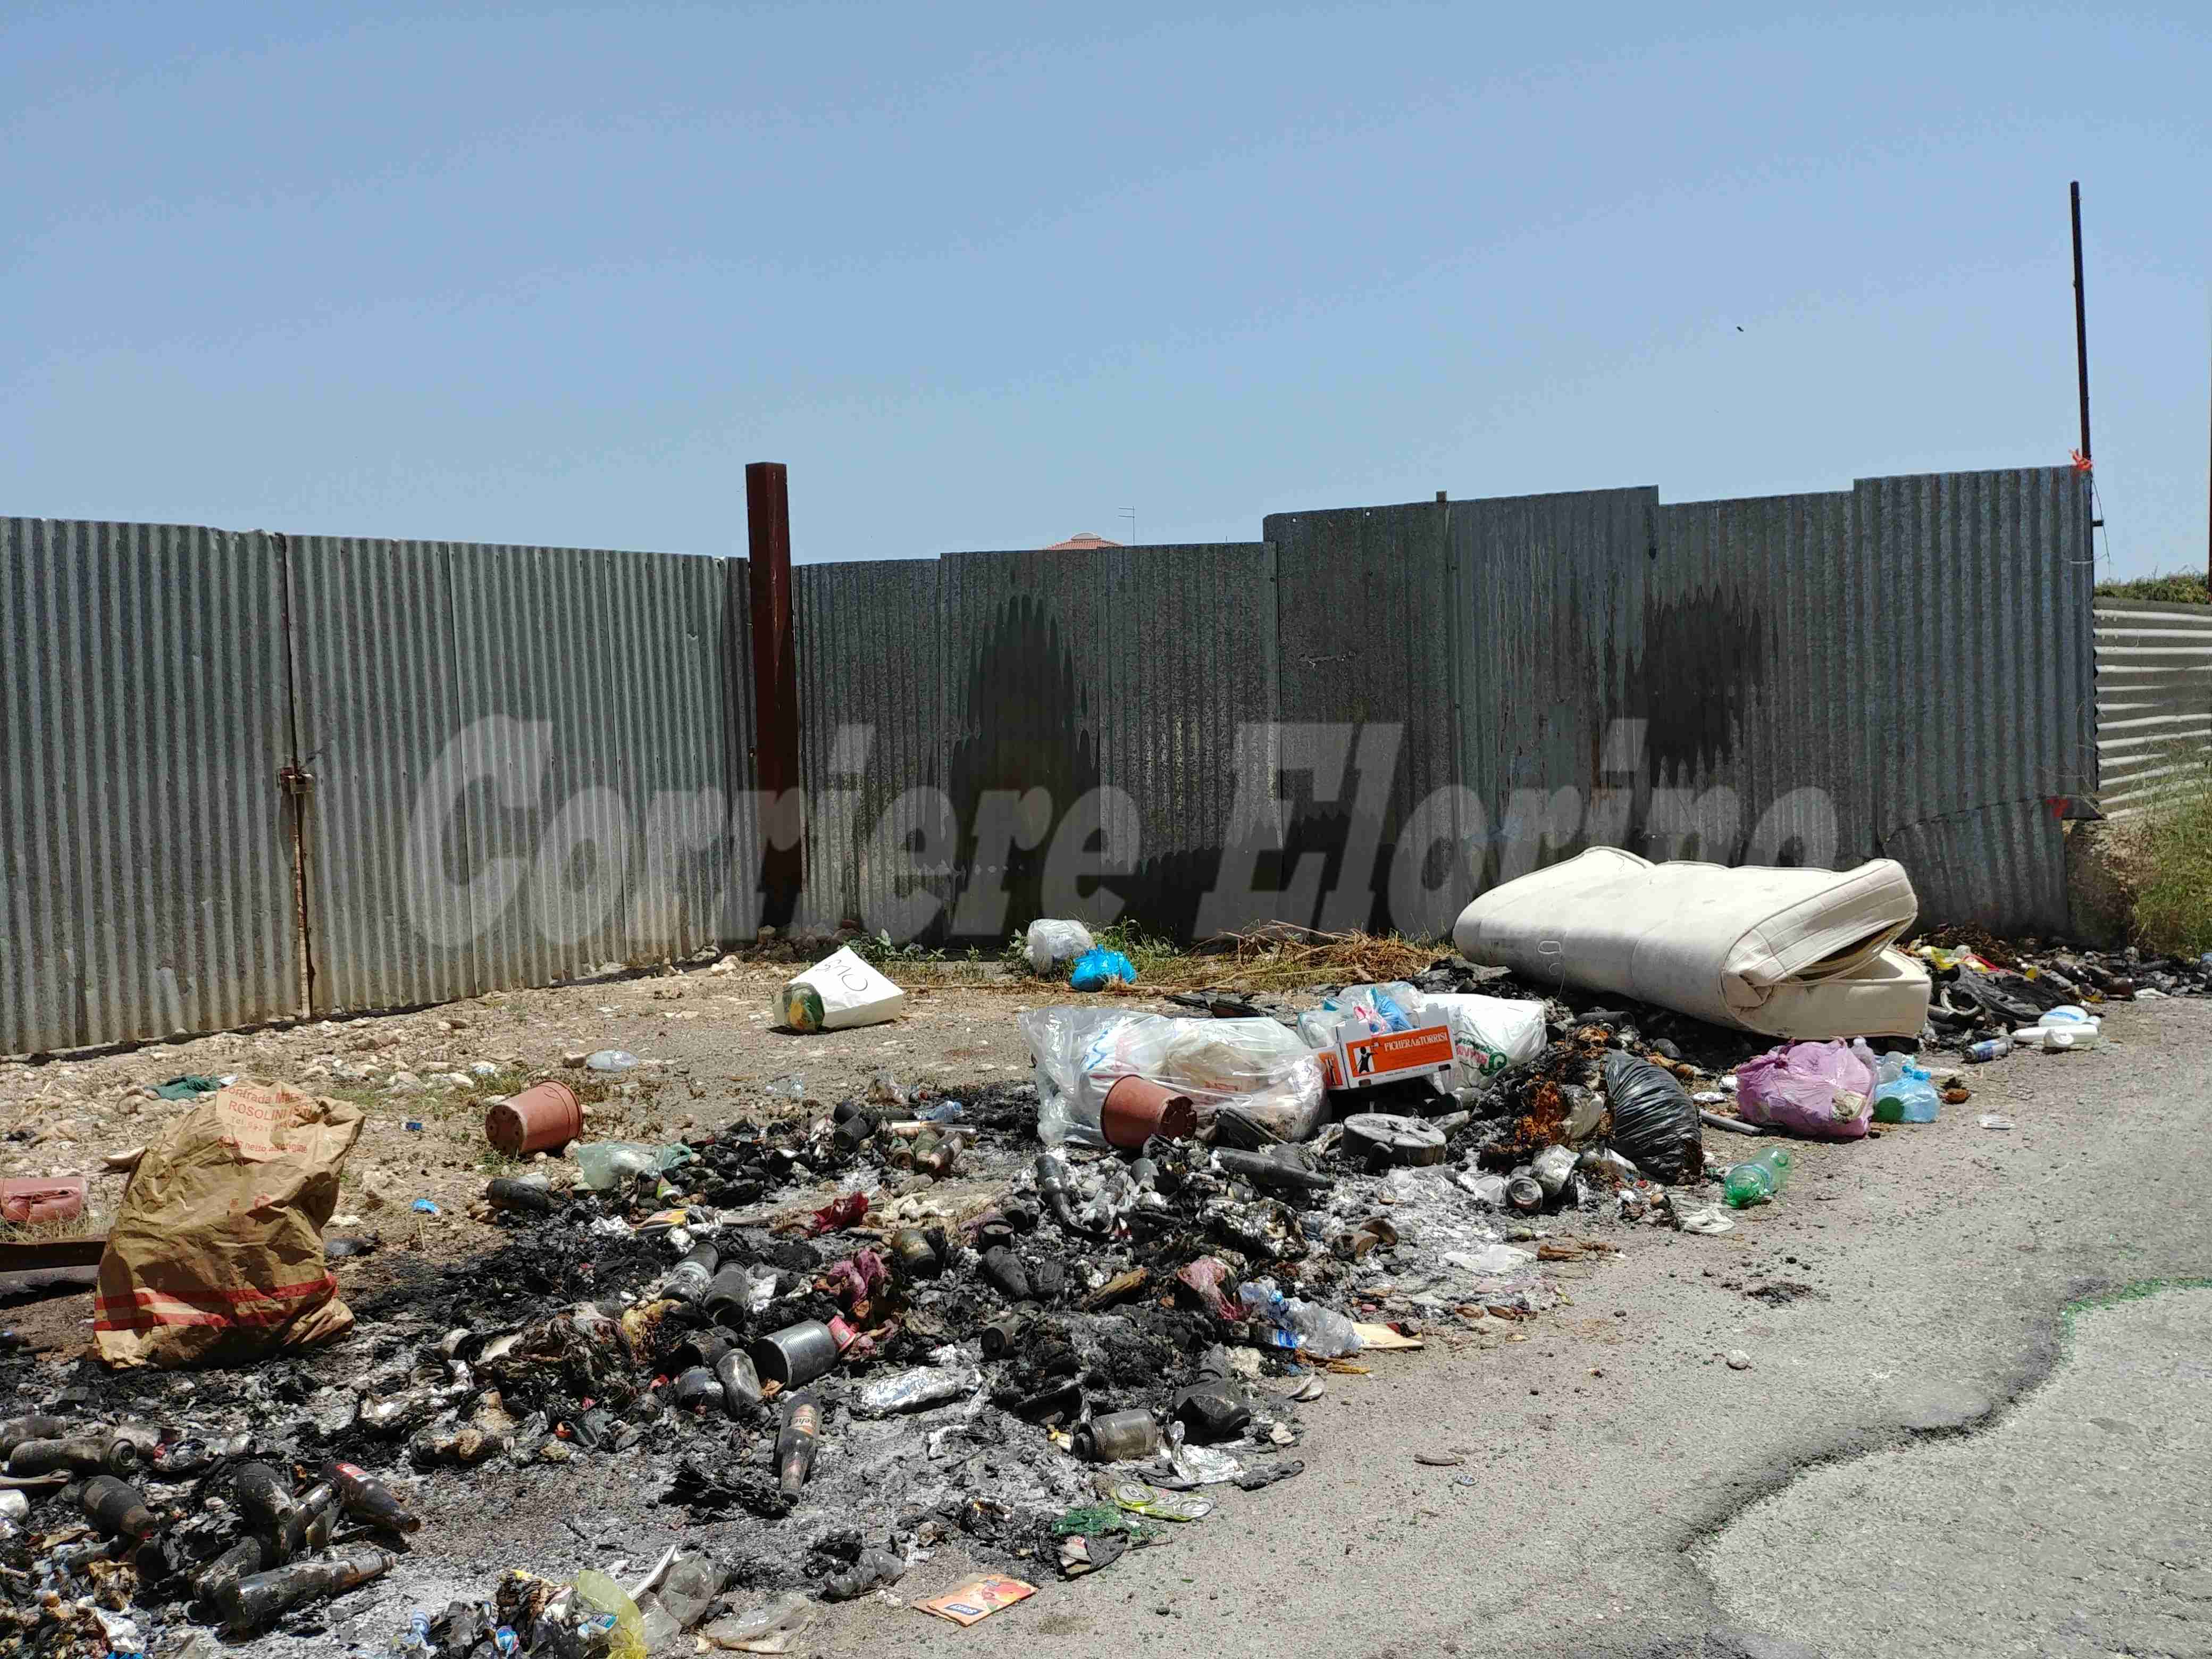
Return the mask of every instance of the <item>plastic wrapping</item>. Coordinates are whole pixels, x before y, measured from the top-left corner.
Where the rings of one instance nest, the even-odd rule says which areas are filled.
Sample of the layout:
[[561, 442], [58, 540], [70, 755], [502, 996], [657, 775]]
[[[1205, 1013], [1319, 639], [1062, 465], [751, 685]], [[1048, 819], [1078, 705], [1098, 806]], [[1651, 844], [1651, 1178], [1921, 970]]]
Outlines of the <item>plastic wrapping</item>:
[[842, 948], [791, 980], [779, 991], [775, 1006], [775, 1020], [793, 1030], [808, 1034], [879, 1023], [896, 1018], [903, 1009], [904, 993], [874, 969], [849, 948]]
[[1017, 1021], [1036, 1060], [1040, 1138], [1048, 1145], [1104, 1146], [1100, 1121], [1105, 1093], [1123, 1076], [1137, 1076], [1165, 1085], [1194, 1098], [1202, 1128], [1224, 1106], [1236, 1106], [1287, 1140], [1306, 1139], [1318, 1128], [1327, 1111], [1320, 1062], [1295, 1032], [1270, 1018], [1189, 1019], [1058, 1005], [1023, 1013]]
[[1613, 1121], [1613, 1144], [1651, 1179], [1670, 1185], [1701, 1177], [1703, 1171], [1702, 1129], [1695, 1103], [1673, 1075], [1649, 1061], [1616, 1049], [1605, 1058], [1603, 1077]]
[[1051, 973], [1092, 950], [1096, 942], [1088, 929], [1079, 921], [1041, 919], [1030, 924], [1025, 939], [1026, 951], [1032, 971], [1041, 975]]
[[1437, 1091], [1449, 1094], [1466, 1086], [1486, 1091], [1497, 1075], [1509, 1066], [1534, 1060], [1546, 1051], [1547, 1033], [1544, 1006], [1540, 1002], [1495, 998], [1470, 993], [1425, 995], [1419, 1000], [1419, 1012], [1425, 1023], [1446, 1024], [1450, 1030], [1455, 1059], [1453, 1066], [1432, 1079]]
[[1789, 1044], [1776, 1048], [1736, 1067], [1738, 1109], [1745, 1122], [1783, 1127], [1820, 1139], [1852, 1139], [1864, 1136], [1873, 1115], [1875, 1060], [1862, 1039], [1847, 1045], [1841, 1042]]

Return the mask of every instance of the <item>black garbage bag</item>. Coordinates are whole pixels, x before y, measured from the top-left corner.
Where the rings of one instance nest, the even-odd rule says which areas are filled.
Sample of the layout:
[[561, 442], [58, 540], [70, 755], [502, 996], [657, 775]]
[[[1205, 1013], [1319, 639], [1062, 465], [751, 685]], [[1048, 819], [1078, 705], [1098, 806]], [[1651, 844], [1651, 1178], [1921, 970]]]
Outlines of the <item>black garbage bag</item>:
[[1989, 974], [1962, 965], [1947, 988], [1947, 999], [1954, 1008], [1963, 1009], [1970, 1005], [1979, 1010], [1990, 1024], [2008, 1028], [2039, 1024], [2045, 1012], [2074, 1000], [2057, 988], [2020, 975], [2002, 973]]
[[1648, 1176], [1662, 1183], [1674, 1184], [1702, 1178], [1704, 1166], [1700, 1124], [1696, 1104], [1673, 1075], [1654, 1064], [1617, 1049], [1607, 1054], [1602, 1074], [1613, 1119], [1613, 1145]]

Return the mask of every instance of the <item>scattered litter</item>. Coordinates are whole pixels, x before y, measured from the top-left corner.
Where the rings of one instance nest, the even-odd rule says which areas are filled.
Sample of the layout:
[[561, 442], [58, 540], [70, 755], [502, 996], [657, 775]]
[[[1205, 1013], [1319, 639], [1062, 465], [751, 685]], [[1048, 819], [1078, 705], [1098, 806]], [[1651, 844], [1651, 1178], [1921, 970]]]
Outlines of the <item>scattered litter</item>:
[[603, 1073], [617, 1073], [635, 1069], [639, 1064], [636, 1056], [623, 1049], [603, 1049], [589, 1054], [585, 1063], [587, 1068]]
[[248, 1083], [218, 1091], [179, 1116], [143, 1152], [130, 1176], [102, 1256], [94, 1301], [96, 1352], [112, 1367], [242, 1362], [274, 1348], [317, 1346], [344, 1334], [353, 1322], [325, 1260], [320, 1235], [336, 1206], [340, 1167], [362, 1130], [361, 1109], [275, 1085]]
[[1036, 1587], [1021, 1581], [995, 1576], [972, 1579], [952, 1590], [913, 1603], [918, 1609], [966, 1627], [1036, 1594]]
[[1727, 1351], [1723, 1356], [1726, 1364], [1729, 1369], [1741, 1371], [1751, 1369], [1753, 1363], [1747, 1352], [1739, 1349]]
[[2001, 1115], [1984, 1113], [1978, 1117], [1978, 1126], [1986, 1130], [2009, 1131], [2016, 1127], [2014, 1121], [2008, 1117]]
[[1133, 966], [1124, 953], [1094, 947], [1076, 958], [1069, 975], [1070, 988], [1079, 992], [1097, 992], [1111, 984], [1134, 984], [1137, 976]]
[[1024, 937], [1026, 951], [1031, 971], [1041, 975], [1056, 973], [1062, 965], [1073, 963], [1094, 948], [1095, 939], [1084, 923], [1073, 921], [1042, 919], [1031, 922]]
[[173, 1102], [188, 1101], [217, 1091], [223, 1085], [223, 1079], [216, 1077], [197, 1074], [184, 1074], [153, 1086], [152, 1094], [161, 1099]]
[[441, 1213], [441, 1206], [434, 1200], [426, 1197], [415, 1199], [410, 1206], [412, 1212], [434, 1217]]
[[774, 1017], [789, 1030], [804, 1034], [836, 1030], [880, 1023], [896, 1018], [904, 1006], [904, 993], [846, 946], [787, 982], [777, 996]]

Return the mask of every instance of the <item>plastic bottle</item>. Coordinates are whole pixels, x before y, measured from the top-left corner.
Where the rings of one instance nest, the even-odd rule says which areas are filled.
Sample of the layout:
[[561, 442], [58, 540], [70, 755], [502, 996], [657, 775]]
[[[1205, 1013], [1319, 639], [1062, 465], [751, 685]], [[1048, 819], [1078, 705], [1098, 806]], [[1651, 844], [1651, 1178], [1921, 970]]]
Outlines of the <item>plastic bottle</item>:
[[626, 1592], [609, 1577], [593, 1568], [580, 1572], [574, 1582], [576, 1601], [586, 1612], [614, 1618], [609, 1648], [610, 1659], [645, 1659], [647, 1650], [639, 1607]]
[[394, 1557], [369, 1545], [356, 1545], [335, 1556], [296, 1563], [217, 1585], [215, 1598], [233, 1632], [240, 1633], [264, 1626], [294, 1607], [333, 1595], [381, 1576], [393, 1563]]
[[679, 1553], [671, 1564], [658, 1591], [661, 1605], [681, 1629], [689, 1629], [701, 1621], [711, 1609], [720, 1594], [725, 1577], [721, 1567], [702, 1551], [688, 1551]]
[[419, 1610], [411, 1613], [405, 1629], [394, 1634], [390, 1644], [390, 1651], [402, 1659], [425, 1659], [434, 1650], [430, 1633], [430, 1616]]
[[1319, 1357], [1333, 1357], [1358, 1352], [1363, 1345], [1353, 1322], [1343, 1315], [1299, 1298], [1283, 1297], [1272, 1278], [1248, 1282], [1239, 1291], [1248, 1318], [1273, 1328], [1270, 1336], [1272, 1346], [1307, 1351]]
[[1940, 1102], [1929, 1073], [1917, 1066], [1910, 1056], [1894, 1053], [1883, 1055], [1879, 1064], [1873, 1116], [1875, 1121], [1887, 1123], [1932, 1121], [1936, 1119]]
[[639, 1063], [635, 1055], [621, 1049], [603, 1049], [591, 1054], [585, 1061], [589, 1069], [604, 1073], [623, 1073], [635, 1068]]
[[422, 1522], [407, 1511], [387, 1486], [352, 1463], [332, 1461], [323, 1465], [322, 1476], [333, 1486], [338, 1501], [348, 1513], [377, 1526], [410, 1534], [418, 1529]]
[[896, 1583], [907, 1569], [903, 1558], [881, 1548], [863, 1549], [852, 1568], [845, 1572], [833, 1575], [823, 1583], [821, 1594], [824, 1601], [837, 1602], [853, 1600], [879, 1586]]
[[785, 1498], [796, 1498], [808, 1478], [818, 1442], [820, 1425], [820, 1407], [811, 1398], [801, 1395], [785, 1402], [776, 1450], [780, 1491]]
[[1743, 1208], [1771, 1199], [1786, 1186], [1792, 1170], [1792, 1157], [1786, 1147], [1778, 1146], [1764, 1148], [1752, 1158], [1729, 1167], [1723, 1176], [1723, 1198], [1731, 1207]]
[[802, 1594], [793, 1590], [750, 1612], [716, 1620], [707, 1632], [717, 1647], [744, 1649], [760, 1644], [758, 1650], [767, 1650], [770, 1643], [785, 1644], [812, 1620], [817, 1605]]
[[640, 1176], [658, 1173], [660, 1169], [659, 1149], [640, 1143], [605, 1141], [581, 1144], [571, 1148], [581, 1183], [589, 1189], [601, 1192], [617, 1189]]

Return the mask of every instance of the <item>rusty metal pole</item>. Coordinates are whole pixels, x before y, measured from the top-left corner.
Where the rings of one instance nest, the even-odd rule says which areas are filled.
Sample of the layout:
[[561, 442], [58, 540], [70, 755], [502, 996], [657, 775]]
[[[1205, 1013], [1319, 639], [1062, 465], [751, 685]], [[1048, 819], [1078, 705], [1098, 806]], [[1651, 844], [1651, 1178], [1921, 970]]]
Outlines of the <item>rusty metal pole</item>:
[[2092, 459], [2089, 386], [2086, 339], [2086, 310], [2083, 287], [2083, 267], [2080, 185], [2075, 180], [2069, 186], [2071, 212], [2073, 277], [2077, 347], [2077, 371], [2081, 438], [2080, 453], [2085, 462]]
[[789, 926], [804, 878], [802, 847], [795, 836], [780, 847], [769, 823], [782, 819], [786, 797], [800, 787], [799, 718], [792, 599], [791, 550], [787, 468], [782, 463], [750, 463], [745, 470], [750, 554], [750, 600], [755, 709], [757, 787], [773, 810], [763, 815], [763, 877], [765, 921], [778, 927]]

